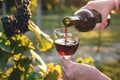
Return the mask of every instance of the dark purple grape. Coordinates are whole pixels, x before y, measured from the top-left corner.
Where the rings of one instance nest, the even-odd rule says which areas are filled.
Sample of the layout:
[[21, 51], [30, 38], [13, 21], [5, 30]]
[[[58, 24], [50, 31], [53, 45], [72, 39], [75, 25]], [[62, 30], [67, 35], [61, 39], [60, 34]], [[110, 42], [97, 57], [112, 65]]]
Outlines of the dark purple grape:
[[4, 16], [1, 18], [4, 31], [6, 35], [7, 36], [11, 36], [19, 33], [18, 32], [17, 26], [18, 28], [17, 21], [12, 17], [14, 16], [10, 16], [6, 15], [7, 16]]
[[18, 21], [19, 29], [21, 33], [24, 33], [29, 30], [28, 27], [28, 22], [30, 18], [31, 20], [31, 12], [29, 8], [30, 2], [29, 0], [25, 1], [27, 2], [22, 2], [19, 6], [16, 13], [15, 12], [15, 16]]
[[16, 14], [15, 12], [14, 16], [7, 16], [9, 15], [4, 16], [1, 18], [3, 26], [4, 31], [7, 36], [11, 36], [17, 34], [23, 34], [28, 31], [29, 31], [28, 27], [29, 23], [29, 19], [30, 20], [32, 15], [31, 14], [30, 7], [29, 9], [30, 4], [30, 0], [26, 0], [20, 4], [17, 9]]

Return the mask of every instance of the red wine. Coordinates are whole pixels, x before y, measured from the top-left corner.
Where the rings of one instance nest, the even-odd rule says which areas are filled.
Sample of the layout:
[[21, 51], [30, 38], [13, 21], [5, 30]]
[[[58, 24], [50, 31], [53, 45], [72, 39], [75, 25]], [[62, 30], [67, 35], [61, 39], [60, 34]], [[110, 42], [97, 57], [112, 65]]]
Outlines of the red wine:
[[68, 36], [68, 29], [69, 28], [65, 27], [65, 44], [66, 44]]
[[56, 49], [61, 56], [69, 56], [74, 54], [78, 47], [79, 43], [79, 42], [76, 41], [68, 38], [67, 40], [63, 39], [59, 39], [55, 40], [55, 45]]

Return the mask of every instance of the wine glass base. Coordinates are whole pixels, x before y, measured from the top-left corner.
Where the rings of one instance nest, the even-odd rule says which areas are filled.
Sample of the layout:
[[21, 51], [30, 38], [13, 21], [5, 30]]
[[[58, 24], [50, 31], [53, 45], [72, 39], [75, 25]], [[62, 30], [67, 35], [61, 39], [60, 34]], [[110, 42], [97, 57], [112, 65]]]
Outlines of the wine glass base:
[[70, 59], [71, 56], [63, 56], [63, 58], [68, 59]]

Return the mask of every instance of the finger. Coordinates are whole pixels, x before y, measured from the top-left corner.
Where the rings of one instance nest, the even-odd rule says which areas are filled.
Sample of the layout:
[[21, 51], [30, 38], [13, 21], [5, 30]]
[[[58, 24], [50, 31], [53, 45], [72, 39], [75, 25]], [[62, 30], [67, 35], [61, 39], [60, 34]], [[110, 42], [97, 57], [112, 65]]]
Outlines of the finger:
[[97, 23], [94, 29], [92, 30], [100, 30], [101, 23]]
[[66, 74], [62, 73], [62, 79], [65, 80], [70, 80], [67, 78], [68, 77], [64, 75]]
[[96, 30], [104, 30], [107, 26], [108, 22], [107, 24], [107, 17], [108, 16], [104, 15], [102, 17], [102, 22], [101, 23], [97, 23], [95, 28], [93, 29]]
[[103, 30], [105, 29], [107, 25], [107, 21], [105, 21], [101, 23], [98, 27], [98, 29]]
[[62, 72], [62, 79], [65, 80], [69, 80], [69, 79], [66, 75], [67, 72], [65, 68], [63, 67], [65, 66], [61, 66]]
[[72, 60], [68, 59], [61, 58], [61, 65], [64, 66], [65, 69], [67, 69], [67, 68], [71, 61]]
[[107, 21], [108, 15], [109, 14], [101, 13], [102, 17], [102, 22], [100, 28], [101, 29], [105, 29], [106, 25], [107, 27]]

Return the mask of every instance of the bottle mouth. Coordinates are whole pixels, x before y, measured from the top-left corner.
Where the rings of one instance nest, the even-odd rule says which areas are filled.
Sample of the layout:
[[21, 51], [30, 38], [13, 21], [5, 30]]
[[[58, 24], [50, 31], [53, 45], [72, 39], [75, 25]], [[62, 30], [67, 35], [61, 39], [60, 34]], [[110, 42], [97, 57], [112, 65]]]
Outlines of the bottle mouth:
[[68, 17], [64, 19], [64, 23], [68, 25], [69, 23], [70, 25], [70, 19]]
[[67, 17], [63, 19], [63, 23], [65, 27], [69, 27], [71, 23], [70, 20], [70, 19], [71, 18]]

